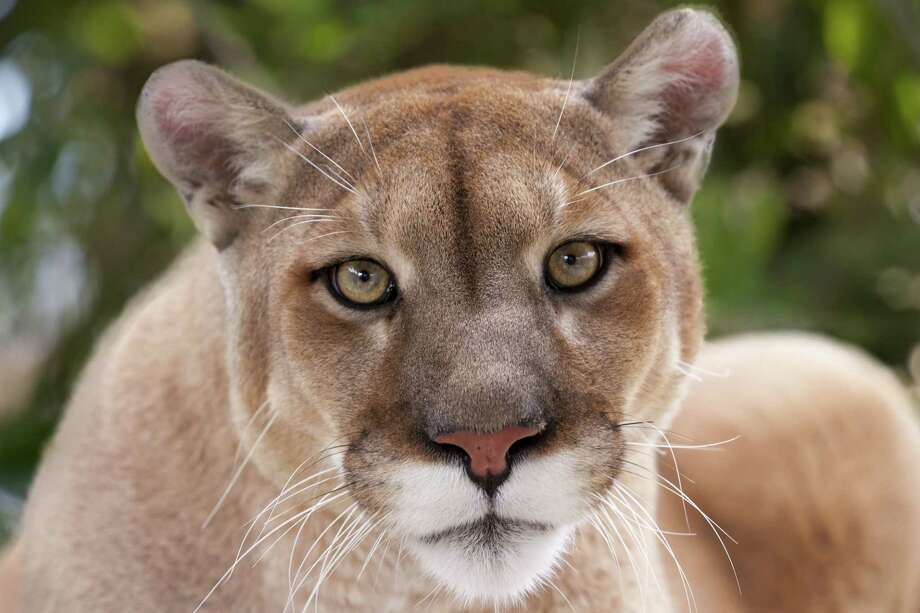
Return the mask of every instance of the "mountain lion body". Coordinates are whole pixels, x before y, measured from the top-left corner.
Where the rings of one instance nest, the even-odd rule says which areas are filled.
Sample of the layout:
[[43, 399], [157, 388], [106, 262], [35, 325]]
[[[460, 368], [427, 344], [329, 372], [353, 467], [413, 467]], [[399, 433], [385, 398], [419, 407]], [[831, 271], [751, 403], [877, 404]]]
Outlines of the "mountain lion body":
[[137, 109], [142, 136], [159, 170], [177, 186], [205, 240], [195, 245], [110, 329], [88, 366], [36, 478], [16, 545], [0, 567], [0, 582], [12, 595], [1, 604], [13, 611], [301, 611], [491, 610], [676, 611], [915, 611], [918, 603], [918, 435], [906, 395], [884, 370], [852, 351], [805, 336], [764, 336], [723, 342], [704, 350], [701, 289], [688, 205], [703, 173], [716, 130], [733, 106], [739, 73], [733, 43], [718, 21], [706, 13], [685, 9], [662, 15], [605, 73], [584, 82], [556, 81], [490, 70], [437, 67], [412, 71], [356, 87], [304, 107], [292, 108], [195, 61], [173, 64], [151, 76]]

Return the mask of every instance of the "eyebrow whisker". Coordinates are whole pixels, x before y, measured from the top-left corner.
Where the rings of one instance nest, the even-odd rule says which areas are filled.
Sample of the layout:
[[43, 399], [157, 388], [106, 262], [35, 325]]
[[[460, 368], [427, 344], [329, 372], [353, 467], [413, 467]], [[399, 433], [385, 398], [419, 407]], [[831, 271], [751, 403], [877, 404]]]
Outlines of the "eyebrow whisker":
[[292, 131], [296, 134], [299, 139], [305, 143], [344, 173], [353, 181], [355, 180], [354, 176], [332, 158], [326, 154], [311, 142], [305, 138], [299, 130], [286, 119], [285, 122]]
[[341, 188], [346, 190], [357, 196], [358, 192], [353, 187], [348, 184], [344, 183], [333, 177], [305, 155], [290, 144], [280, 139], [278, 139], [285, 147], [294, 153], [318, 172]]
[[583, 179], [613, 163], [636, 154], [650, 150], [682, 143], [698, 137], [702, 135], [704, 131], [700, 131], [694, 134], [672, 141], [645, 146], [630, 151], [617, 156], [586, 173], [581, 179]]
[[299, 219], [309, 219], [316, 222], [323, 221], [339, 221], [343, 218], [331, 215], [325, 215], [305, 214], [303, 215], [296, 215], [290, 216], [277, 220], [265, 228], [262, 232], [265, 232], [284, 222]]
[[[309, 220], [303, 221], [296, 222], [284, 228], [277, 233], [271, 237], [265, 242], [269, 243], [285, 232], [293, 227], [309, 223], [317, 220]], [[349, 233], [352, 231], [344, 230], [327, 233], [312, 238], [316, 240], [326, 237], [344, 233]]]
[[560, 112], [552, 135], [551, 142], [554, 142], [558, 131], [570, 96], [574, 81], [574, 77], [579, 47], [579, 37], [576, 37], [576, 42], [573, 60], [569, 82]]
[[325, 208], [315, 208], [299, 207], [279, 205], [257, 204], [242, 204], [233, 206], [234, 209], [263, 208], [286, 210], [313, 211], [321, 211], [326, 212], [331, 209]]
[[367, 156], [367, 153], [362, 142], [358, 136], [356, 131], [351, 121], [341, 106], [333, 95], [329, 95], [329, 97], [332, 101], [345, 120], [348, 126], [352, 132], [362, 152]]
[[656, 176], [662, 174], [672, 171], [684, 165], [684, 163], [681, 163], [662, 170], [635, 176], [618, 179], [579, 192], [576, 196], [579, 196], [615, 185], [631, 181], [643, 179]]

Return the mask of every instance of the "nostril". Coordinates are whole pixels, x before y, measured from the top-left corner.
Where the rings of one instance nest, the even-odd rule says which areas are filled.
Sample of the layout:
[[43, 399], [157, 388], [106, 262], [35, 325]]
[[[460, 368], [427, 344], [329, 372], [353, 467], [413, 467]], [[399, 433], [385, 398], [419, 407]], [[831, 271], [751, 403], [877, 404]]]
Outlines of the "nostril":
[[457, 447], [465, 453], [469, 460], [470, 471], [473, 476], [482, 479], [499, 476], [505, 474], [507, 470], [507, 460], [509, 453], [514, 445], [537, 435], [541, 432], [542, 428], [523, 426], [509, 426], [498, 431], [487, 433], [481, 433], [469, 431], [460, 431], [441, 434], [432, 440], [441, 445]]

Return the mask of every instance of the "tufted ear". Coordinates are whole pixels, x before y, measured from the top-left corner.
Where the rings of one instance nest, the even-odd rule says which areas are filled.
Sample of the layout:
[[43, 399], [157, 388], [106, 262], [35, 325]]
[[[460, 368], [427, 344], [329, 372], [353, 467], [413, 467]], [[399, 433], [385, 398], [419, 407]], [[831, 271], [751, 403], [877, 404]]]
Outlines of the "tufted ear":
[[628, 151], [676, 141], [673, 145], [651, 148], [638, 155], [648, 173], [660, 172], [659, 178], [665, 188], [682, 202], [688, 202], [697, 188], [707, 165], [716, 130], [725, 120], [734, 106], [739, 82], [738, 58], [731, 36], [716, 17], [704, 10], [680, 9], [662, 14], [636, 39], [616, 61], [588, 83], [585, 95], [595, 106], [614, 120], [621, 131]]
[[159, 171], [174, 184], [185, 200], [193, 220], [201, 232], [219, 248], [227, 247], [240, 231], [241, 215], [234, 205], [242, 198], [263, 192], [271, 184], [286, 142], [292, 139], [292, 123], [285, 105], [245, 85], [218, 69], [197, 61], [185, 60], [168, 65], [156, 71], [145, 84], [137, 108], [137, 119], [143, 140]]

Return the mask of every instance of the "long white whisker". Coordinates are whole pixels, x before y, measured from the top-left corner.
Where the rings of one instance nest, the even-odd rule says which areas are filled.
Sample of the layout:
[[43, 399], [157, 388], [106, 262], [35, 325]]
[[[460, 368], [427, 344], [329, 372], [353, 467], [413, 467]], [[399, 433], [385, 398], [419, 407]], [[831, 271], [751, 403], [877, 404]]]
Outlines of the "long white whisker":
[[[380, 533], [371, 548], [359, 572], [356, 577], [356, 579], [360, 579], [368, 566], [373, 556], [378, 549], [379, 545], [386, 536], [388, 529], [384, 528]], [[378, 523], [378, 525], [382, 525], [384, 521], [388, 518], [389, 514], [386, 514]]]
[[574, 613], [576, 610], [572, 603], [563, 591], [552, 581], [548, 578], [544, 578], [543, 581], [559, 594], [572, 612]]
[[[680, 163], [662, 170], [657, 171], [641, 175], [618, 179], [603, 184], [598, 186], [581, 191], [575, 197], [580, 196], [602, 189], [619, 184], [627, 182], [649, 178], [672, 171], [684, 165], [684, 163]], [[570, 201], [568, 204], [575, 201]]]
[[330, 212], [330, 209], [326, 208], [314, 208], [300, 207], [276, 205], [258, 204], [242, 204], [233, 206], [234, 209], [263, 208], [284, 210], [305, 211]]
[[651, 474], [657, 479], [656, 484], [663, 489], [672, 493], [682, 498], [702, 517], [718, 540], [721, 548], [727, 559], [731, 568], [739, 594], [741, 594], [740, 580], [728, 549], [722, 537], [722, 534], [734, 544], [739, 544], [736, 540], [697, 505], [686, 493], [681, 490], [677, 489], [676, 485], [665, 477], [656, 473]]
[[317, 560], [305, 574], [301, 584], [305, 581], [317, 564], [320, 564], [319, 573], [309, 596], [304, 605], [302, 611], [306, 611], [311, 602], [315, 602], [318, 609], [318, 601], [319, 589], [325, 578], [330, 559], [349, 542], [357, 527], [364, 519], [363, 511], [356, 509], [357, 513], [352, 520], [350, 513], [330, 543], [319, 556]]
[[576, 65], [580, 39], [576, 36], [576, 43], [571, 72], [569, 82], [557, 120], [552, 135], [551, 142], [554, 142], [562, 120], [564, 112], [566, 108], [574, 82], [574, 76]]
[[255, 422], [265, 409], [269, 407], [270, 403], [267, 399], [249, 418], [241, 431], [240, 441], [238, 441], [233, 463], [234, 467], [238, 461], [242, 458], [243, 452], [243, 438], [248, 433], [251, 426]]
[[[671, 545], [659, 530], [656, 535], [657, 538], [669, 554], [676, 567], [681, 580], [687, 601], [688, 607], [691, 612], [697, 610], [695, 598], [688, 578]], [[650, 522], [655, 522], [654, 518], [636, 498], [630, 494], [622, 487], [618, 483], [614, 482], [614, 487], [620, 494], [620, 498], [635, 515], [636, 511], [629, 504], [623, 495], [624, 494], [628, 495], [647, 518]]]
[[379, 161], [377, 157], [371, 136], [369, 129], [366, 122], [362, 116], [361, 120], [365, 130], [368, 141], [375, 164], [378, 172], [378, 176], [382, 175], [382, 172]]
[[[666, 443], [672, 459], [676, 476], [677, 485], [680, 490], [683, 491], [682, 477], [674, 448], [665, 432], [659, 428], [654, 423], [653, 426]], [[684, 515], [687, 531], [690, 532], [691, 530], [687, 508], [685, 502], [682, 501], [682, 510]]]
[[665, 445], [654, 443], [650, 443], [634, 441], [628, 441], [624, 444], [633, 446], [665, 449], [669, 448], [674, 449], [695, 450], [710, 449], [730, 443], [740, 439], [742, 435], [738, 435], [721, 441], [705, 444], [669, 444]]
[[[299, 511], [296, 515], [304, 515], [297, 523], [291, 525], [276, 538], [259, 556], [252, 565], [255, 566], [273, 549], [275, 545], [283, 539], [295, 526], [300, 525], [295, 543], [299, 539], [300, 533], [306, 523], [317, 510], [321, 509], [326, 499], [332, 495], [334, 491], [327, 494], [323, 495], [317, 503], [313, 505], [311, 512], [305, 515]], [[268, 522], [272, 521], [270, 517], [263, 526], [263, 533], [267, 526]], [[326, 481], [338, 478], [339, 477], [332, 477], [322, 481]], [[280, 518], [286, 513], [281, 513], [275, 517]], [[320, 484], [315, 484], [306, 489], [308, 489], [316, 486]]]
[[[276, 519], [280, 518], [297, 508], [291, 509], [274, 514], [277, 506], [306, 491], [317, 487], [330, 481], [341, 479], [343, 475], [341, 473], [310, 483], [302, 484], [303, 482], [312, 480], [313, 476], [298, 483], [292, 486], [270, 502], [269, 505], [273, 505], [270, 513], [263, 523], [263, 530]], [[337, 466], [320, 472], [327, 472], [331, 470], [340, 470]]]
[[626, 554], [628, 562], [633, 571], [633, 573], [640, 591], [640, 597], [643, 607], [643, 611], [647, 611], [647, 599], [645, 593], [645, 582], [641, 579], [637, 565], [631, 551], [622, 535], [616, 526], [616, 524], [607, 511], [606, 506], [602, 506], [599, 510], [601, 519], [606, 519], [605, 525], [609, 527], [613, 532]]
[[610, 539], [610, 537], [603, 528], [600, 517], [595, 512], [591, 512], [592, 517], [589, 520], [605, 542], [611, 554], [613, 555], [615, 564], [617, 568], [617, 573], [620, 586], [620, 592], [621, 594], [625, 593], [622, 570], [615, 547]]
[[341, 114], [345, 120], [348, 126], [352, 132], [362, 152], [367, 156], [364, 146], [362, 142], [358, 136], [356, 131], [352, 123], [347, 115], [344, 110], [333, 95], [328, 96], [333, 102], [338, 110]]
[[614, 501], [608, 498], [602, 498], [603, 502], [616, 516], [622, 520], [622, 526], [634, 541], [645, 562], [644, 584], [648, 588], [648, 579], [650, 575], [660, 593], [663, 588], [655, 571], [655, 566], [649, 554], [647, 544], [642, 535], [632, 529], [631, 523], [621, 509], [616, 505]]
[[[293, 603], [293, 599], [306, 577], [308, 576], [309, 570], [302, 580], [300, 578], [301, 572], [307, 560], [312, 552], [320, 542], [325, 535], [345, 516], [351, 517], [357, 507], [357, 501], [347, 507], [326, 526], [315, 539], [302, 557], [301, 562], [293, 575], [293, 580], [290, 588], [290, 592], [288, 602], [285, 608]], [[349, 520], [346, 518], [343, 525]], [[342, 529], [340, 525], [339, 532]]]
[[337, 179], [328, 173], [297, 149], [281, 139], [278, 140], [288, 149], [304, 161], [322, 175], [335, 184], [343, 189], [356, 195], [359, 193], [351, 186]]
[[715, 371], [709, 370], [691, 363], [680, 360], [677, 361], [677, 366], [686, 370], [699, 373], [705, 375], [721, 378], [726, 378], [731, 376], [731, 372], [728, 368], [722, 371]]
[[[313, 220], [308, 220], [306, 221], [301, 221], [293, 223], [284, 228], [274, 235], [267, 240], [267, 243], [270, 243], [276, 239], [280, 235], [294, 227], [308, 223]], [[348, 233], [351, 231], [343, 230], [328, 233], [313, 237], [312, 236], [313, 240], [318, 240], [322, 238], [344, 233]]]
[[[343, 173], [349, 177], [353, 181], [355, 180], [354, 176], [332, 158], [326, 154], [303, 136], [303, 134], [293, 125], [289, 121], [285, 120], [285, 122], [288, 126], [298, 137], [301, 141], [305, 143], [331, 163]], [[351, 187], [355, 187], [352, 184]]]
[[202, 531], [206, 528], [221, 507], [227, 497], [251, 459], [256, 448], [273, 424], [277, 416], [277, 412], [271, 417], [262, 431], [252, 444], [247, 454], [233, 474], [230, 481], [215, 505], [202, 524]]
[[307, 214], [302, 215], [295, 215], [283, 218], [274, 222], [262, 230], [263, 233], [268, 231], [277, 226], [285, 222], [301, 219], [309, 219], [310, 221], [315, 223], [327, 221], [340, 221], [341, 218], [334, 216]]
[[[323, 483], [341, 476], [341, 469], [335, 466], [319, 471], [293, 484], [289, 484], [293, 478], [309, 460], [306, 460], [293, 472], [285, 483], [278, 495], [268, 502], [262, 510], [251, 520], [245, 524], [252, 528], [261, 516], [268, 512], [269, 516], [263, 523], [263, 528], [260, 537], [265, 528], [274, 518], [274, 514], [278, 505], [299, 493]], [[331, 471], [340, 471], [340, 475], [324, 479], [314, 484], [301, 487], [301, 485], [310, 481]]]
[[318, 605], [319, 592], [326, 578], [334, 572], [343, 559], [359, 546], [376, 525], [375, 518], [376, 514], [365, 520], [358, 529], [351, 528], [350, 535], [347, 539], [343, 539], [343, 543], [336, 550], [332, 559], [328, 561], [328, 567], [325, 561], [320, 571], [320, 575], [314, 587], [313, 591], [308, 599], [304, 609], [304, 611], [311, 601]]
[[642, 147], [619, 155], [588, 172], [581, 178], [583, 179], [600, 170], [620, 160], [639, 153], [658, 148], [670, 146], [685, 142], [701, 136], [704, 132], [700, 131], [692, 135], [671, 141]]
[[678, 362], [675, 366], [676, 370], [685, 376], [698, 382], [704, 380], [701, 376], [689, 370], [684, 367]]
[[[259, 539], [242, 553], [242, 547], [246, 544], [241, 545], [241, 549], [234, 561], [228, 569], [218, 580], [192, 612], [197, 613], [208, 599], [225, 580], [231, 576], [234, 570], [246, 556], [268, 538], [280, 530], [286, 525], [299, 519], [303, 514], [299, 514], [273, 528], [270, 532]], [[340, 495], [344, 496], [345, 492]], [[310, 512], [306, 510], [304, 513]]]

